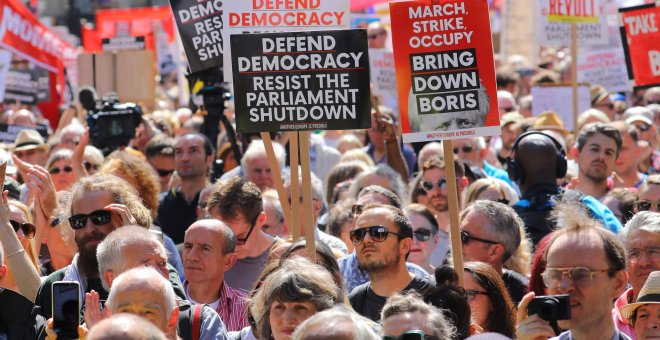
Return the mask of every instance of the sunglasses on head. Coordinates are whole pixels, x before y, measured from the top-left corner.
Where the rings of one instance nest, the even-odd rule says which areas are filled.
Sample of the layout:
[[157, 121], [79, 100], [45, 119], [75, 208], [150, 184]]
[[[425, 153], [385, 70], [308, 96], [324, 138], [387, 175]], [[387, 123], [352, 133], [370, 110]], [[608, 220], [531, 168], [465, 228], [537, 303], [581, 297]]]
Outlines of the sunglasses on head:
[[362, 243], [364, 239], [367, 234], [376, 242], [384, 242], [390, 234], [396, 235], [400, 238], [407, 237], [399, 233], [389, 231], [388, 228], [378, 225], [380, 226], [373, 226], [362, 228], [356, 229], [350, 232], [349, 237], [352, 243], [357, 246]]
[[[463, 153], [470, 153], [475, 149], [471, 146], [464, 146], [460, 148], [461, 151], [463, 151]], [[456, 154], [458, 154], [459, 153], [459, 149], [458, 147], [454, 147], [453, 149], [453, 153]]]
[[634, 203], [635, 208], [639, 211], [648, 211], [652, 209], [655, 209], [656, 211], [660, 210], [660, 200], [656, 201], [643, 200], [639, 200]]
[[60, 168], [54, 167], [50, 169], [49, 168], [49, 173], [53, 175], [58, 174], [61, 172], [67, 173], [71, 173], [72, 171], [72, 167], [70, 166], [66, 166], [62, 168]]
[[97, 210], [89, 214], [79, 214], [69, 217], [69, 221], [71, 228], [75, 230], [84, 228], [86, 225], [88, 217], [95, 226], [101, 226], [110, 223], [112, 215], [112, 212], [104, 210]]
[[480, 238], [472, 236], [466, 231], [461, 231], [460, 235], [462, 244], [466, 245], [472, 241], [472, 240], [484, 243], [491, 244], [499, 244], [499, 242], [497, 242]]
[[26, 238], [31, 239], [35, 236], [36, 232], [36, 228], [33, 224], [29, 223], [20, 223], [16, 221], [12, 220], [9, 221], [13, 228], [16, 233], [17, 233], [19, 229], [22, 230], [23, 233]]
[[445, 178], [441, 178], [435, 183], [434, 183], [430, 181], [423, 181], [421, 182], [421, 186], [426, 192], [433, 190], [434, 187], [437, 187], [439, 189], [446, 189], [447, 185], [447, 182]]
[[175, 170], [173, 169], [169, 170], [161, 169], [155, 169], [159, 176], [161, 177], [165, 177], [171, 175]]
[[423, 228], [419, 228], [413, 231], [414, 238], [415, 237], [418, 241], [423, 242], [427, 241], [435, 234], [431, 229]]

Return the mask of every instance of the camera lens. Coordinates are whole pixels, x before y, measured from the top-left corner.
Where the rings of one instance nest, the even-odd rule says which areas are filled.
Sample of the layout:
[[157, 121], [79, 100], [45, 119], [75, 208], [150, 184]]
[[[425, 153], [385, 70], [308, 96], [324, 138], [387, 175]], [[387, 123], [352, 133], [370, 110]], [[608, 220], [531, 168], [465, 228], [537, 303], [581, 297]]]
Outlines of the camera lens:
[[555, 319], [558, 311], [559, 302], [557, 299], [553, 298], [548, 298], [542, 303], [541, 308], [541, 316], [543, 319], [550, 320]]

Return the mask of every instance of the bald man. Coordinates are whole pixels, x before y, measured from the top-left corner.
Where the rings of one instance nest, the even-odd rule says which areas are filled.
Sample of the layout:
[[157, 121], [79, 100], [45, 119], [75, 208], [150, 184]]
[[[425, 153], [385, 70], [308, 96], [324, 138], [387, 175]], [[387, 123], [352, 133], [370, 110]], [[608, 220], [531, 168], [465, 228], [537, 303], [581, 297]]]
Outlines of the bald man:
[[95, 325], [85, 339], [90, 340], [166, 340], [167, 338], [162, 331], [145, 319], [136, 315], [127, 313], [119, 313], [108, 318]]
[[228, 286], [224, 279], [225, 273], [236, 263], [237, 257], [235, 250], [236, 244], [236, 237], [231, 228], [219, 220], [215, 219], [204, 219], [194, 223], [187, 229], [184, 239], [183, 257], [184, 269], [186, 280], [184, 284], [187, 299], [193, 304], [207, 304], [219, 314], [228, 331], [239, 331], [248, 325], [245, 293]]

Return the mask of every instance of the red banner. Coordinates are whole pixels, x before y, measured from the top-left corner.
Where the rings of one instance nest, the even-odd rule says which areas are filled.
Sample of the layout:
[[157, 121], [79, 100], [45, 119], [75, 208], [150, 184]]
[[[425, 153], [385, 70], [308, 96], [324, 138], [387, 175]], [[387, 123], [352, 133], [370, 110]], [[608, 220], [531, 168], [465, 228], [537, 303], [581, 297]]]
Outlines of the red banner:
[[390, 3], [390, 13], [401, 119], [404, 141], [411, 142], [462, 138], [500, 134], [493, 55], [487, 0], [462, 0], [436, 1], [414, 1]]
[[624, 51], [626, 55], [626, 60], [628, 68], [628, 73], [634, 87], [648, 87], [660, 85], [660, 46], [658, 42], [660, 39], [660, 6], [656, 4], [649, 4], [636, 7], [619, 9], [620, 23], [620, 31], [624, 45]]
[[154, 21], [160, 21], [165, 32], [170, 42], [174, 41], [175, 35], [175, 30], [172, 12], [168, 6], [161, 6], [159, 7], [131, 8], [121, 9], [100, 10], [96, 12], [96, 29], [92, 30], [88, 28], [83, 28], [83, 46], [87, 52], [100, 52], [102, 49], [102, 39], [108, 39], [120, 36], [145, 37], [145, 44], [147, 49], [153, 50], [155, 45], [154, 36]]
[[17, 0], [0, 0], [0, 47], [4, 48], [21, 57], [30, 61], [35, 64], [52, 72], [58, 72], [62, 67], [63, 61], [68, 60], [75, 59], [77, 55], [77, 50], [52, 32], [45, 26], [22, 4]]

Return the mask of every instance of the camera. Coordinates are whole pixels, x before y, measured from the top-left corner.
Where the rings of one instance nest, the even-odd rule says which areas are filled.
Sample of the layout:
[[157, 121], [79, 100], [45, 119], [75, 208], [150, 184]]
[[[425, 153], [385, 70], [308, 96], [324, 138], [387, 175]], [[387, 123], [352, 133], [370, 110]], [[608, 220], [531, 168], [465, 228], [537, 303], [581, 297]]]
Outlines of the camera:
[[567, 320], [571, 319], [570, 304], [570, 296], [567, 294], [560, 295], [551, 295], [535, 297], [529, 304], [527, 308], [528, 315], [537, 314], [543, 319], [548, 321], [563, 320]]
[[135, 137], [136, 129], [142, 121], [142, 110], [138, 105], [131, 103], [120, 103], [118, 99], [112, 95], [104, 96], [100, 103], [96, 103], [94, 109], [88, 111], [87, 121], [90, 131], [90, 139], [92, 144], [107, 154], [122, 146], [127, 146], [131, 139]]

